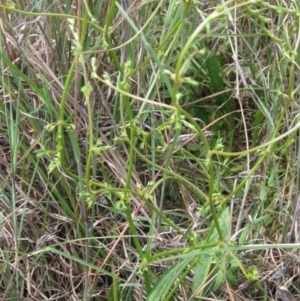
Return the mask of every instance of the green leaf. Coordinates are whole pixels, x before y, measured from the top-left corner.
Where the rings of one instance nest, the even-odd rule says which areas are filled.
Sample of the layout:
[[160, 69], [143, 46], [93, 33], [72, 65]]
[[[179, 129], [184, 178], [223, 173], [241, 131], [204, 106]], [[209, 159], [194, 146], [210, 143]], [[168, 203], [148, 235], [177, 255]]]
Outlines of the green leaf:
[[0, 51], [0, 58], [2, 59], [12, 72], [15, 78], [19, 78], [21, 79], [28, 84], [33, 91], [47, 104], [47, 107], [51, 109], [53, 113], [57, 113], [57, 109], [53, 106], [52, 102], [48, 99], [45, 93], [36, 85], [34, 81], [33, 81], [23, 73], [6, 57], [4, 53]]
[[[230, 212], [229, 207], [226, 207], [222, 212], [220, 215], [218, 222], [222, 232], [223, 236], [225, 239], [229, 236], [230, 232], [230, 227], [231, 223], [230, 218]], [[218, 236], [218, 232], [216, 228], [216, 226], [212, 232], [210, 239], [209, 237], [209, 242], [217, 242], [219, 238]]]
[[186, 255], [181, 262], [179, 262], [172, 267], [164, 274], [162, 276], [155, 285], [148, 298], [147, 297], [147, 301], [155, 301], [164, 300], [167, 294], [173, 286], [177, 279], [192, 260], [198, 255], [199, 255], [199, 250], [195, 250]]
[[268, 186], [270, 187], [274, 187], [275, 185], [276, 169], [272, 169], [271, 174], [268, 180]]
[[238, 280], [235, 275], [236, 275], [236, 269], [234, 267], [230, 267], [230, 268], [226, 270], [226, 275], [229, 282], [235, 285], [239, 284], [238, 283]]
[[253, 129], [254, 127], [253, 134], [253, 139], [252, 139], [254, 142], [255, 143], [259, 137], [259, 135], [261, 131], [261, 126], [263, 122], [265, 117], [263, 113], [261, 111], [257, 111], [254, 116], [255, 120], [254, 119], [254, 124]]
[[210, 254], [205, 254], [201, 255], [200, 259], [200, 263], [195, 267], [195, 272], [193, 280], [193, 285], [192, 289], [193, 293], [205, 282], [209, 273], [211, 267], [212, 261], [212, 253]]
[[239, 239], [239, 244], [242, 245], [246, 243], [248, 241], [247, 238], [250, 231], [250, 227], [245, 227], [242, 232]]
[[214, 284], [213, 289], [214, 292], [218, 290], [220, 286], [224, 281], [225, 279], [223, 271], [220, 268], [217, 273], [217, 276]]
[[[224, 90], [224, 81], [222, 76], [221, 75], [221, 70], [219, 62], [215, 55], [211, 53], [207, 59], [206, 62], [207, 73], [210, 80], [209, 87], [215, 92], [220, 92]], [[225, 102], [227, 98], [225, 95], [226, 94], [222, 94], [217, 96], [218, 104], [221, 105]]]
[[260, 199], [262, 202], [265, 201], [268, 193], [268, 188], [266, 186], [264, 181], [263, 180], [260, 184]]

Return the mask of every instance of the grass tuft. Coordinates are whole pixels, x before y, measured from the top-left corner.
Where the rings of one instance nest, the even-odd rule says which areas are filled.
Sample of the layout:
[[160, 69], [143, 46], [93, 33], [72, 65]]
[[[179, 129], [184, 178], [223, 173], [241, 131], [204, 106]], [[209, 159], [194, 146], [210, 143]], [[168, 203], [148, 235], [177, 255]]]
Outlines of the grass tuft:
[[0, 4], [0, 226], [0, 300], [186, 300], [276, 300], [291, 301], [299, 299], [299, 174], [299, 43], [299, 6], [296, 1], [230, 1], [225, 2], [179, 1], [68, 1], [7, 1]]

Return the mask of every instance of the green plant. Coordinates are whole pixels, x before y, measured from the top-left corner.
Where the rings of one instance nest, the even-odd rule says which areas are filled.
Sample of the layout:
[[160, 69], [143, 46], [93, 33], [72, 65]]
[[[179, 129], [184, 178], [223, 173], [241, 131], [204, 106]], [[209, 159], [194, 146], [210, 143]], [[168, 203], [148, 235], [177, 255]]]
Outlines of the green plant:
[[[10, 1], [1, 5], [0, 68], [1, 73], [0, 130], [0, 197], [1, 291], [3, 300], [43, 300], [63, 298], [67, 300], [196, 300], [200, 298], [226, 299], [241, 285], [246, 288], [238, 292], [254, 299], [264, 295], [264, 300], [271, 299], [281, 284], [273, 281], [269, 271], [281, 270], [290, 256], [295, 262], [299, 259], [292, 249], [300, 248], [295, 236], [298, 215], [299, 115], [298, 93], [299, 67], [299, 8], [296, 2], [228, 1], [218, 5], [199, 1], [118, 2], [90, 1], [40, 2]], [[282, 273], [294, 280], [288, 289], [291, 294], [298, 295], [299, 282], [284, 266]]]

